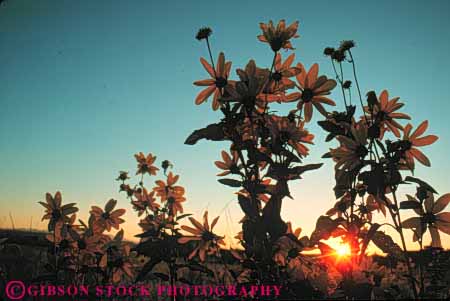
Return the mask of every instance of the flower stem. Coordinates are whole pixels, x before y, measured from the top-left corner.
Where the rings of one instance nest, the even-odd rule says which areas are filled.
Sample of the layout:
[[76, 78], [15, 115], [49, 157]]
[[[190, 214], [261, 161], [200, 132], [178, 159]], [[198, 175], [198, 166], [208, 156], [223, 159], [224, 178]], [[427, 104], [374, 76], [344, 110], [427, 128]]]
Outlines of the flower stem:
[[401, 219], [396, 193], [395, 187], [391, 187], [393, 197], [395, 205], [397, 209], [397, 214], [396, 214], [398, 221], [398, 228], [397, 230], [400, 235], [405, 259], [407, 264], [408, 272], [412, 289], [414, 294], [414, 298], [417, 299], [418, 297], [417, 289], [415, 283], [415, 279], [412, 272], [412, 269], [410, 261], [410, 257], [407, 249], [403, 232], [402, 222]]
[[209, 40], [210, 39], [206, 38], [206, 41], [209, 54], [210, 58], [214, 73], [215, 77], [217, 78], [216, 70], [215, 68], [214, 61], [212, 55], [211, 47], [210, 46]]
[[367, 125], [367, 119], [366, 112], [365, 112], [360, 88], [359, 83], [357, 78], [356, 69], [355, 63], [351, 52], [349, 48], [348, 53], [349, 53], [352, 66], [353, 72], [354, 77], [358, 93], [361, 106], [364, 116]]
[[343, 96], [344, 103], [346, 111], [347, 112], [348, 112], [347, 103], [345, 93], [343, 86], [343, 81], [339, 75], [335, 66], [333, 59], [331, 59], [332, 66], [335, 73], [336, 78], [338, 81], [340, 85]]

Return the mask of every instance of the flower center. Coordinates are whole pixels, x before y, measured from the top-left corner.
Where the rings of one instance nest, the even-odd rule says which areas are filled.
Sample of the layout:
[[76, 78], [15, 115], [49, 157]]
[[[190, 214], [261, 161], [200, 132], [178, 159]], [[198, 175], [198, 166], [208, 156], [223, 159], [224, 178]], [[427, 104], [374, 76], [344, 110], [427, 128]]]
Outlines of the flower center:
[[60, 219], [62, 215], [60, 210], [53, 210], [52, 213], [52, 218], [56, 220]]
[[202, 234], [202, 239], [205, 241], [211, 241], [215, 239], [215, 235], [212, 232], [208, 231], [204, 231]]
[[412, 143], [408, 140], [404, 140], [403, 142], [403, 146], [402, 144], [404, 150], [406, 151], [411, 149], [412, 145]]
[[430, 213], [425, 213], [422, 218], [422, 221], [425, 223], [429, 224], [433, 224], [436, 220], [436, 218], [434, 214]]
[[359, 208], [361, 213], [364, 214], [368, 214], [369, 212], [368, 208], [365, 206], [360, 206]]
[[60, 248], [63, 249], [67, 249], [69, 246], [69, 241], [67, 239], [63, 239], [60, 244]]
[[282, 79], [282, 75], [281, 72], [277, 71], [278, 72], [274, 72], [272, 75], [272, 79], [277, 82], [281, 80]]
[[113, 265], [116, 267], [122, 267], [123, 265], [123, 259], [121, 258], [119, 258], [115, 260]]
[[219, 78], [216, 78], [215, 84], [217, 88], [224, 88], [227, 84], [227, 79], [226, 79], [222, 77], [217, 77]]
[[77, 243], [79, 249], [82, 250], [86, 249], [87, 245], [85, 241], [83, 240], [78, 240]]
[[347, 205], [345, 202], [342, 202], [338, 204], [337, 209], [341, 212], [345, 212], [348, 206]]
[[274, 37], [270, 42], [271, 49], [275, 52], [279, 51], [283, 45], [283, 39], [280, 38], [282, 37]]
[[102, 213], [101, 217], [106, 220], [107, 219], [111, 216], [110, 215], [108, 212], [103, 212], [105, 213]]
[[307, 88], [303, 90], [302, 96], [302, 100], [306, 103], [310, 102], [312, 99], [314, 95], [313, 91], [311, 89]]
[[382, 121], [389, 120], [391, 119], [388, 114], [387, 112], [383, 111], [379, 111], [376, 116], [376, 119]]
[[240, 171], [237, 165], [235, 164], [234, 164], [230, 166], [230, 172], [234, 174], [239, 174]]

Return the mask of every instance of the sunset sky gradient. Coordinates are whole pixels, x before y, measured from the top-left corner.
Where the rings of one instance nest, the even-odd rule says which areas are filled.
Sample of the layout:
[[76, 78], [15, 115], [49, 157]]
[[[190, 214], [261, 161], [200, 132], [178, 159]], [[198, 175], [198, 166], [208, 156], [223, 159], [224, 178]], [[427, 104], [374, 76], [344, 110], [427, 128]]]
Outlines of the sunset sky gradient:
[[[362, 91], [388, 89], [391, 96], [400, 96], [406, 106], [401, 110], [413, 117], [412, 123], [415, 127], [423, 120], [430, 120], [429, 133], [441, 137], [434, 145], [423, 148], [432, 163], [432, 168], [418, 166], [415, 175], [429, 182], [440, 193], [450, 192], [449, 128], [450, 94], [450, 1], [258, 1], [137, 1], [7, 0], [0, 9], [0, 227], [11, 227], [10, 212], [16, 227], [44, 228], [40, 221], [43, 209], [37, 202], [44, 199], [45, 192], [61, 191], [65, 202], [77, 202], [84, 219], [93, 203], [103, 206], [109, 198], [118, 198], [120, 207], [127, 208], [125, 230], [129, 239], [138, 232], [137, 217], [123, 194], [118, 194], [118, 183], [114, 181], [120, 170], [135, 171], [134, 154], [140, 151], [157, 155], [158, 163], [167, 158], [174, 164], [174, 172], [180, 174], [180, 184], [186, 187], [188, 200], [184, 208], [198, 216], [207, 208], [212, 216], [221, 215], [217, 230], [228, 237], [234, 236], [240, 227], [238, 223], [242, 216], [232, 189], [219, 184], [215, 175], [218, 171], [213, 162], [220, 158], [220, 151], [228, 147], [227, 143], [200, 142], [195, 146], [183, 145], [184, 140], [192, 131], [218, 119], [221, 113], [211, 111], [210, 103], [195, 107], [194, 100], [200, 89], [192, 85], [193, 81], [208, 77], [198, 59], [207, 56], [205, 46], [194, 38], [198, 28], [209, 25], [214, 31], [211, 39], [214, 56], [221, 50], [233, 64], [233, 77], [235, 68], [244, 66], [251, 57], [260, 67], [270, 67], [272, 56], [270, 48], [257, 40], [259, 22], [285, 18], [288, 24], [299, 19], [299, 39], [293, 40], [297, 60], [309, 68], [315, 62], [320, 63], [320, 74], [333, 75], [329, 60], [323, 56], [323, 47], [337, 45], [342, 39], [354, 39], [358, 45], [354, 51]], [[335, 202], [333, 190], [334, 182], [332, 161], [320, 158], [335, 143], [324, 143], [325, 134], [317, 125], [318, 117], [317, 113], [307, 128], [317, 137], [306, 163], [325, 163], [321, 169], [305, 174], [303, 179], [290, 185], [294, 200], [286, 199], [283, 205], [283, 218], [310, 235], [317, 217], [325, 213]], [[336, 88], [333, 94], [339, 109], [344, 108], [339, 92]], [[442, 234], [443, 245], [450, 248], [450, 237]], [[146, 179], [148, 187], [156, 179]]]

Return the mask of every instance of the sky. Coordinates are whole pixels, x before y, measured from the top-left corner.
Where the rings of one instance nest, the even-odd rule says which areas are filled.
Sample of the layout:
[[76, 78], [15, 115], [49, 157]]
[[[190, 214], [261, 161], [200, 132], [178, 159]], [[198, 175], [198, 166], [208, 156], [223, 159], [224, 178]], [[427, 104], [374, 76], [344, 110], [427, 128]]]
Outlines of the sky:
[[[229, 148], [227, 144], [202, 141], [194, 146], [183, 145], [185, 138], [194, 130], [217, 120], [221, 113], [211, 111], [210, 103], [195, 107], [194, 100], [200, 89], [191, 84], [196, 80], [208, 78], [198, 59], [208, 55], [203, 44], [193, 38], [200, 27], [208, 26], [213, 29], [212, 48], [215, 58], [221, 50], [233, 64], [233, 69], [244, 66], [252, 57], [260, 67], [270, 67], [272, 57], [271, 48], [255, 39], [260, 32], [258, 22], [285, 19], [289, 23], [299, 19], [299, 39], [293, 40], [297, 60], [308, 67], [317, 62], [320, 66], [320, 73], [333, 77], [333, 71], [328, 59], [323, 56], [324, 47], [337, 45], [342, 39], [354, 39], [357, 45], [354, 51], [362, 91], [389, 89], [390, 96], [400, 96], [405, 105], [403, 112], [411, 114], [414, 127], [424, 120], [430, 120], [429, 133], [441, 137], [434, 145], [423, 148], [432, 163], [432, 168], [418, 167], [415, 174], [430, 183], [440, 193], [450, 192], [448, 149], [450, 145], [449, 121], [446, 113], [449, 109], [450, 1], [282, 1], [172, 1], [6, 0], [0, 8], [0, 227], [24, 227], [43, 228], [46, 224], [39, 222], [44, 210], [37, 202], [43, 201], [46, 192], [62, 191], [63, 202], [78, 202], [81, 217], [85, 219], [92, 204], [104, 205], [109, 198], [119, 199], [118, 207], [127, 208], [125, 228], [128, 239], [139, 233], [138, 218], [123, 194], [118, 194], [118, 184], [115, 180], [120, 170], [135, 171], [134, 153], [140, 152], [157, 154], [159, 162], [168, 158], [174, 165], [174, 172], [180, 175], [180, 184], [186, 187], [187, 195], [186, 211], [199, 217], [206, 208], [212, 216], [221, 215], [217, 230], [230, 238], [240, 229], [241, 212], [232, 189], [218, 183], [213, 162], [220, 158], [220, 150]], [[305, 174], [304, 179], [291, 184], [293, 200], [285, 199], [281, 215], [309, 236], [317, 218], [335, 204], [334, 191], [333, 163], [320, 157], [335, 145], [324, 142], [325, 135], [315, 122], [319, 120], [317, 114], [308, 128], [317, 138], [305, 163], [325, 163], [321, 169]], [[331, 94], [342, 110], [342, 101], [337, 89]], [[450, 247], [450, 237], [442, 235], [443, 246]], [[155, 179], [147, 178], [146, 184], [151, 187]]]

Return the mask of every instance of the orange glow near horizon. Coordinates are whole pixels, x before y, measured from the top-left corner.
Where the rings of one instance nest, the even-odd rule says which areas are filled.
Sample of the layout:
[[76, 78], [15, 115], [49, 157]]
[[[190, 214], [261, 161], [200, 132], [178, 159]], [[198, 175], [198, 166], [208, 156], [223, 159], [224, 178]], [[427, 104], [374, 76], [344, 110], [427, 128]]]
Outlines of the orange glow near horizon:
[[351, 256], [351, 250], [349, 245], [347, 244], [340, 244], [335, 248], [336, 252], [336, 255], [339, 257], [346, 257]]

